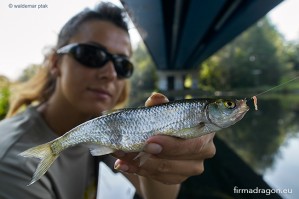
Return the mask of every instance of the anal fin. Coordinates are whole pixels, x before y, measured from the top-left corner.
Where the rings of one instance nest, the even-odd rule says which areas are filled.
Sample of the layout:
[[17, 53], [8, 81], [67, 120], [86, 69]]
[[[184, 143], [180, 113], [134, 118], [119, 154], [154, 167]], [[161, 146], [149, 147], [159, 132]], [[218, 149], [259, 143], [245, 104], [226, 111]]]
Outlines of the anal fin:
[[115, 150], [111, 148], [104, 146], [98, 145], [94, 144], [96, 145], [91, 145], [90, 150], [91, 155], [94, 156], [100, 156], [108, 154], [115, 152]]

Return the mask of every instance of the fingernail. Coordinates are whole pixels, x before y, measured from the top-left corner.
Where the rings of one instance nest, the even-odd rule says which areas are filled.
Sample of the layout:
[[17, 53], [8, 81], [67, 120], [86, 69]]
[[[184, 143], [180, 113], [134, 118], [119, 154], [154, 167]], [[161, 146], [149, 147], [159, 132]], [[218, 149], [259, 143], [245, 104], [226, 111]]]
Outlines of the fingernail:
[[167, 100], [168, 101], [167, 97], [160, 93], [154, 92], [153, 92], [151, 96], [149, 97], [153, 99], [158, 99]]
[[115, 163], [114, 168], [116, 170], [124, 172], [128, 171], [129, 169], [128, 165], [124, 164], [120, 164], [119, 160], [118, 159]]
[[162, 146], [158, 144], [154, 143], [148, 143], [146, 146], [145, 144], [144, 151], [151, 154], [157, 154], [161, 153], [162, 149]]
[[150, 97], [146, 100], [146, 104], [153, 100], [160, 100], [164, 102], [168, 102], [169, 101], [167, 97], [160, 93], [153, 92]]

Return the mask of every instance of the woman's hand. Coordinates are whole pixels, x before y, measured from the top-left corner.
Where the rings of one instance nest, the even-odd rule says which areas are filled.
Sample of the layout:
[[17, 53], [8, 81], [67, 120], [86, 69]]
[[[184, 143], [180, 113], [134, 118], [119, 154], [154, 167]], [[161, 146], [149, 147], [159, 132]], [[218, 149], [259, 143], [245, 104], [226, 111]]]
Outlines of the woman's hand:
[[[139, 160], [134, 160], [138, 153], [125, 153], [120, 151], [115, 153], [115, 157], [119, 158], [115, 163], [115, 168], [126, 173], [133, 173], [167, 184], [179, 184], [191, 176], [201, 174], [204, 170], [204, 160], [213, 157], [216, 151], [213, 141], [214, 133], [213, 133], [193, 139], [182, 139], [169, 136], [158, 135], [152, 137], [147, 140], [147, 144], [144, 149], [144, 152], [152, 155], [143, 165], [139, 166]], [[145, 106], [151, 106], [167, 102], [169, 101], [163, 94], [155, 93], [146, 101]]]

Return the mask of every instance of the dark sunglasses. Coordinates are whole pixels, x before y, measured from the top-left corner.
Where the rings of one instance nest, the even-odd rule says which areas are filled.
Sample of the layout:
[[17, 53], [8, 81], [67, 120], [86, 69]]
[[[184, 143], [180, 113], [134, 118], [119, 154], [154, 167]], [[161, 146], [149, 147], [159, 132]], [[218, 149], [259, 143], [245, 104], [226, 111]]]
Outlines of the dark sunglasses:
[[57, 54], [68, 54], [72, 55], [73, 58], [81, 64], [87, 67], [92, 68], [100, 68], [104, 66], [107, 62], [111, 60], [113, 62], [114, 66], [115, 69], [119, 78], [128, 78], [132, 76], [134, 67], [132, 63], [129, 61], [127, 57], [119, 55], [109, 53], [106, 49], [100, 46], [91, 44], [76, 43], [72, 43], [65, 46], [57, 50]]

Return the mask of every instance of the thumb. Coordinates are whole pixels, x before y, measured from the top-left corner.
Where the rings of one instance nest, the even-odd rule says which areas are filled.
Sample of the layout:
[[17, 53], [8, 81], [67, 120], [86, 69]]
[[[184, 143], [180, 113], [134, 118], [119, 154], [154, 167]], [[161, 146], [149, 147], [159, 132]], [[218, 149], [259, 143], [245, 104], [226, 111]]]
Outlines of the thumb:
[[149, 107], [147, 106], [152, 106], [160, 104], [169, 102], [168, 98], [162, 94], [160, 93], [153, 93], [147, 100], [146, 99], [145, 106]]

